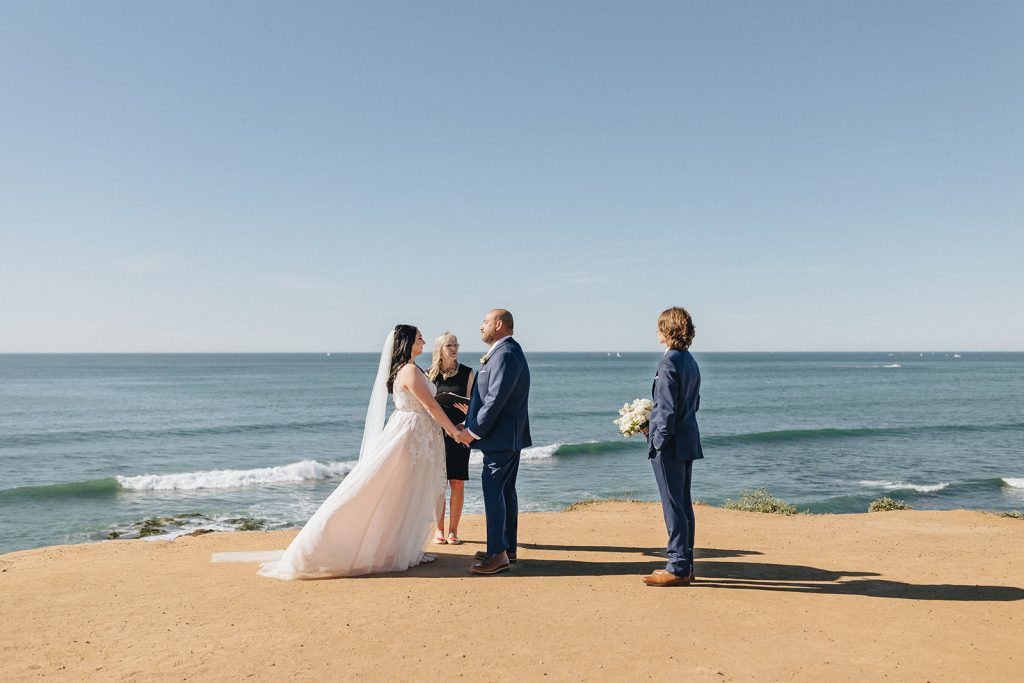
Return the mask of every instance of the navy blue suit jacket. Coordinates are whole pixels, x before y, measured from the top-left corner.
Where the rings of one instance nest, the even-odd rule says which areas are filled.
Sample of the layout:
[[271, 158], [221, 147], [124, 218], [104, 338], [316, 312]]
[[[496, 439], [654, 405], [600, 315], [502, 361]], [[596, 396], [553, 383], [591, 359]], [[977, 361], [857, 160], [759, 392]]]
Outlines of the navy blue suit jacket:
[[513, 338], [509, 337], [496, 348], [486, 363], [477, 371], [465, 424], [468, 429], [479, 438], [472, 446], [483, 451], [517, 451], [532, 445], [528, 413], [528, 400], [530, 385], [530, 372], [522, 348]]
[[703, 458], [696, 416], [700, 401], [700, 372], [697, 364], [690, 352], [670, 349], [662, 356], [652, 389], [653, 405], [649, 429], [649, 458], [659, 454], [671, 460], [684, 461]]

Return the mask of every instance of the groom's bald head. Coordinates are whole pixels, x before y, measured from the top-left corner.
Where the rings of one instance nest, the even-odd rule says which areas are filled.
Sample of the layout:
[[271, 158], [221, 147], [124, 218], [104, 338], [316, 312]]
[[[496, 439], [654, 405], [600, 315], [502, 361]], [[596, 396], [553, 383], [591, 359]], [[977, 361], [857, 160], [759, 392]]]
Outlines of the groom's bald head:
[[482, 342], [490, 344], [506, 336], [513, 334], [514, 322], [512, 314], [507, 309], [492, 309], [485, 317], [480, 329]]
[[505, 309], [491, 309], [493, 310], [489, 313], [494, 315], [497, 321], [501, 324], [504, 329], [503, 331], [508, 334], [512, 334], [514, 326], [514, 320], [511, 312]]

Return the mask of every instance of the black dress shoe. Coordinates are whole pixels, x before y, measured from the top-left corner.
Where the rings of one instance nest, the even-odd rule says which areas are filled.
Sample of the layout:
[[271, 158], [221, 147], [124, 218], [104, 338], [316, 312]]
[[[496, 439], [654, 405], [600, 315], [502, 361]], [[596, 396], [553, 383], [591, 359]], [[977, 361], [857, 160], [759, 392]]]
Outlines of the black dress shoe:
[[[487, 559], [490, 555], [484, 551], [478, 551], [474, 553], [474, 558], [479, 561], [483, 561]], [[507, 553], [508, 560], [510, 564], [517, 564], [517, 558], [514, 553]]]

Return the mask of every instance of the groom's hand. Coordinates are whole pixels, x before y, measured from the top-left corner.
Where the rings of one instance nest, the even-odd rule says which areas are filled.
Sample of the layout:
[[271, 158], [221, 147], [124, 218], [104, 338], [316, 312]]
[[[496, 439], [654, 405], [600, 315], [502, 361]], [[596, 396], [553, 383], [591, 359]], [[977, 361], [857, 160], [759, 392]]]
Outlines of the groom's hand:
[[464, 424], [460, 424], [456, 427], [458, 431], [455, 440], [464, 445], [470, 445], [474, 439]]

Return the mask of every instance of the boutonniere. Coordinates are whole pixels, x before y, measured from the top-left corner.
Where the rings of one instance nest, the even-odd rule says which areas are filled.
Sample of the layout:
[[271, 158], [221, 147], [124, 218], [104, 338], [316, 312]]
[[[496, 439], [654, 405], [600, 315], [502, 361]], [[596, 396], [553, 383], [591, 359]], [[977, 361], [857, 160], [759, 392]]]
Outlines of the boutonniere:
[[481, 356], [480, 361], [481, 365], [486, 365], [490, 357], [490, 355], [486, 355], [482, 357]]

